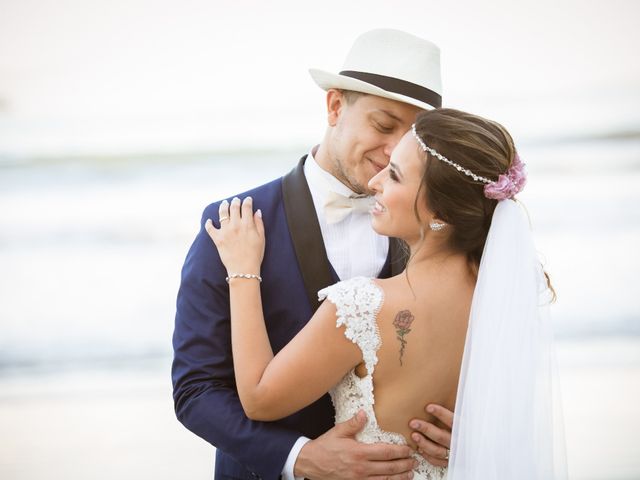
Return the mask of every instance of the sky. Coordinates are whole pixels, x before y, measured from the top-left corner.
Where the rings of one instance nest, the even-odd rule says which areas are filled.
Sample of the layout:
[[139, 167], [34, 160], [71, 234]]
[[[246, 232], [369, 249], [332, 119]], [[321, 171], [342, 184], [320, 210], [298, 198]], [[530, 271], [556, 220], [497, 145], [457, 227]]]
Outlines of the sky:
[[505, 123], [516, 134], [530, 139], [607, 134], [640, 130], [640, 65], [638, 61], [640, 1], [508, 1], [504, 0], [443, 2], [427, 0], [302, 2], [291, 0], [258, 1], [150, 0], [0, 0], [0, 154], [45, 154], [191, 150], [254, 146], [295, 146], [320, 139], [324, 128], [323, 94], [306, 72], [311, 66], [338, 72], [356, 35], [373, 28], [398, 28], [433, 41], [441, 47], [445, 105], [472, 111]]

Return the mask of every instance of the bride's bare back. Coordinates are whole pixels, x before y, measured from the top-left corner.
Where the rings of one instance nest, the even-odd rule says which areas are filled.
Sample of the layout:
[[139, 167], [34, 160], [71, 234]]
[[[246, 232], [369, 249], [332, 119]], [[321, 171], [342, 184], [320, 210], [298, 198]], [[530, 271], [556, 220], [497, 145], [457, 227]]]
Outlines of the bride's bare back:
[[[408, 423], [411, 418], [435, 419], [429, 418], [424, 410], [425, 405], [432, 403], [440, 404], [450, 410], [454, 409], [459, 375], [475, 280], [463, 256], [451, 256], [439, 262], [409, 270], [410, 289], [406, 274], [383, 280], [375, 280], [384, 292], [384, 302], [376, 318], [382, 343], [377, 353], [378, 359], [373, 378], [375, 401], [374, 410], [381, 429], [403, 434], [409, 443], [415, 448]], [[365, 374], [364, 366], [360, 365], [355, 372], [361, 376]]]

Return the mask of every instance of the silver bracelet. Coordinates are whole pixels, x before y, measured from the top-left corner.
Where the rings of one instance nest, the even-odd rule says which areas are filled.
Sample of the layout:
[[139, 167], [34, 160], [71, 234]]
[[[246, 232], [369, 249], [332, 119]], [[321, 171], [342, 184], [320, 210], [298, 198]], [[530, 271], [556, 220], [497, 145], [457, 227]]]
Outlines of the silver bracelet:
[[262, 280], [261, 276], [253, 274], [232, 273], [227, 276], [225, 280], [228, 284], [230, 280], [230, 279], [235, 278], [256, 279], [260, 282], [262, 282]]

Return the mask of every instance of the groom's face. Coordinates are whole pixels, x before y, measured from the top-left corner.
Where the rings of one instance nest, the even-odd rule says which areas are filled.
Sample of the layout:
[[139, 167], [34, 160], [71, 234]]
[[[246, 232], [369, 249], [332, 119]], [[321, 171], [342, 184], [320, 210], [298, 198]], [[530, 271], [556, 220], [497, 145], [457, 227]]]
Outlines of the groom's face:
[[368, 184], [371, 179], [388, 165], [391, 153], [402, 137], [410, 128], [420, 110], [418, 107], [372, 95], [360, 95], [349, 102], [340, 91], [330, 90], [328, 95], [329, 121], [332, 128], [329, 145], [329, 153], [333, 163], [333, 172], [336, 177], [357, 193], [371, 193]]

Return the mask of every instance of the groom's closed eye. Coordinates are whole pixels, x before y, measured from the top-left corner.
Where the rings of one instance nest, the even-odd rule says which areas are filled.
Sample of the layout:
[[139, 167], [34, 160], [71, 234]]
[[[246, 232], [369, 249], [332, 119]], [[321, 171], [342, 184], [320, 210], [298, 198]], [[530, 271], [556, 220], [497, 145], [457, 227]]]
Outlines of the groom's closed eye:
[[396, 130], [398, 125], [402, 124], [402, 120], [400, 118], [388, 111], [379, 109], [371, 116], [372, 125], [380, 132], [386, 134], [391, 134]]
[[376, 129], [382, 133], [389, 134], [387, 133], [391, 133], [395, 130], [393, 125], [389, 125], [377, 122], [374, 121], [374, 125]]

